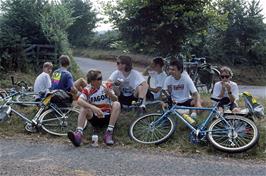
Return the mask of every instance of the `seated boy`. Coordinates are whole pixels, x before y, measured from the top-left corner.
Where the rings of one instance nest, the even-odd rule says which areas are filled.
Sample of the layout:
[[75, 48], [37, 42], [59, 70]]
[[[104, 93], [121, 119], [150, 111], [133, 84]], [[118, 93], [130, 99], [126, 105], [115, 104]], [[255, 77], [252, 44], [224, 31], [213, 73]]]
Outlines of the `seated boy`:
[[100, 128], [108, 125], [108, 126], [104, 135], [104, 142], [108, 145], [114, 145], [113, 136], [113, 130], [116, 122], [119, 116], [121, 109], [120, 104], [117, 97], [114, 93], [113, 90], [102, 84], [102, 76], [100, 70], [90, 70], [87, 75], [87, 81], [88, 85], [83, 89], [82, 93], [79, 97], [77, 103], [81, 107], [80, 112], [78, 119], [78, 126], [75, 132], [69, 132], [68, 137], [75, 146], [80, 146], [81, 142], [82, 142], [83, 130], [86, 120], [88, 120], [94, 128]]

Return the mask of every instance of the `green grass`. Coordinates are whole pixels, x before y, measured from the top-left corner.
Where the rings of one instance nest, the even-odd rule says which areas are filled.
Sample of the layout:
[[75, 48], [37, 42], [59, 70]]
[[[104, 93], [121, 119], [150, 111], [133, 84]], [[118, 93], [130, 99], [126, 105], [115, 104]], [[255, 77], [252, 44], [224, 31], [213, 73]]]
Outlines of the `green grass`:
[[[242, 158], [249, 159], [247, 158], [266, 159], [266, 119], [259, 119], [255, 121], [259, 129], [260, 135], [260, 140], [257, 146], [251, 150], [247, 152], [239, 154], [227, 154], [220, 152], [216, 150], [211, 146], [207, 143], [201, 143], [196, 145], [189, 142], [189, 132], [188, 128], [184, 126], [182, 122], [178, 124], [175, 134], [165, 143], [158, 146], [154, 145], [144, 145], [133, 142], [128, 136], [128, 130], [131, 123], [137, 118], [135, 112], [129, 111], [131, 112], [122, 112], [116, 126], [115, 133], [116, 146], [120, 147], [122, 146], [128, 148], [135, 149], [141, 149], [150, 151], [161, 152], [181, 153], [188, 154], [217, 155], [221, 156], [237, 158]], [[24, 129], [24, 126], [21, 120], [17, 118], [13, 115], [8, 121], [0, 123], [0, 136], [4, 137], [9, 136], [25, 135], [28, 134]], [[55, 137], [51, 135], [44, 133], [34, 133], [29, 137], [32, 138], [40, 137], [43, 139], [54, 139], [59, 141], [69, 141], [65, 138]], [[31, 81], [34, 80], [34, 76], [19, 73], [15, 73], [15, 77], [19, 80], [27, 80]], [[85, 144], [90, 143], [91, 139], [92, 131], [89, 126], [85, 131]], [[27, 107], [19, 109], [19, 111], [31, 116], [33, 115], [36, 109]], [[201, 96], [205, 103], [204, 105], [206, 106], [210, 105], [209, 97], [210, 95], [206, 94], [202, 94]], [[8, 79], [1, 79], [1, 88], [3, 84], [7, 86], [11, 85], [11, 81]], [[156, 112], [161, 108], [157, 107], [148, 107], [148, 113]], [[262, 103], [266, 108], [266, 99], [258, 99], [258, 102]], [[99, 138], [100, 144], [102, 141], [102, 137], [105, 129], [102, 129], [101, 134], [99, 134]], [[200, 115], [200, 119], [204, 119], [204, 114]], [[243, 100], [241, 100], [239, 105], [243, 106]], [[4, 75], [8, 78], [11, 75], [9, 74]]]
[[[198, 144], [193, 144], [189, 142], [189, 129], [181, 122], [178, 123], [176, 131], [172, 137], [166, 142], [158, 146], [154, 145], [145, 145], [136, 143], [131, 140], [128, 135], [128, 130], [131, 123], [137, 118], [135, 112], [131, 111], [127, 112], [123, 111], [120, 116], [115, 129], [115, 134], [116, 146], [129, 148], [132, 149], [141, 149], [151, 151], [160, 152], [181, 153], [186, 154], [217, 155], [226, 157], [250, 159], [262, 159], [262, 160], [266, 158], [266, 143], [265, 139], [266, 133], [266, 119], [257, 120], [256, 123], [258, 125], [260, 133], [260, 140], [257, 146], [247, 152], [238, 154], [228, 154], [220, 152], [215, 149], [208, 143], [202, 142]], [[0, 124], [0, 136], [13, 136], [27, 134], [24, 129], [24, 126], [21, 120], [17, 118], [12, 117], [6, 122]], [[89, 144], [91, 140], [92, 129], [89, 125], [85, 132], [85, 138], [84, 143]], [[45, 133], [41, 133], [41, 136], [45, 139], [54, 139], [59, 141], [69, 141], [65, 138], [59, 137], [55, 137]], [[37, 109], [31, 108], [26, 107], [18, 110], [26, 114], [30, 114], [31, 117]], [[159, 112], [159, 105], [155, 107], [148, 107], [148, 113]], [[102, 129], [99, 134], [99, 142], [101, 146], [103, 134], [105, 129]], [[209, 105], [209, 95], [202, 95], [202, 98], [208, 102], [204, 104]], [[30, 137], [34, 138], [36, 137], [40, 138], [40, 133], [33, 133]], [[207, 113], [203, 113], [199, 115], [199, 119], [203, 120]], [[260, 99], [259, 102], [263, 102], [266, 107], [265, 99]], [[242, 100], [239, 104], [243, 105]]]

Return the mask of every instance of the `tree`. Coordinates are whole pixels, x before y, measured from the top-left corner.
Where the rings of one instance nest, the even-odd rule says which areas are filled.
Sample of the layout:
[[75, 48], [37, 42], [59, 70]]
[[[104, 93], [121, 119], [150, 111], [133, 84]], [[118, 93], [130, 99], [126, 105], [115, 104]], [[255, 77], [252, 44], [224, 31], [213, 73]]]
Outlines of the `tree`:
[[220, 46], [224, 53], [223, 59], [228, 63], [233, 64], [239, 64], [244, 63], [248, 64], [252, 63], [253, 58], [249, 58], [248, 53], [250, 53], [250, 49], [254, 47], [252, 46], [263, 39], [261, 37], [264, 32], [265, 34], [265, 29], [263, 21], [263, 16], [261, 13], [262, 10], [260, 6], [259, 1], [253, 0], [249, 3], [245, 1], [237, 0], [223, 0], [219, 2], [219, 8], [220, 13], [227, 13], [228, 23], [227, 30], [219, 34], [224, 37], [222, 37], [222, 41]]
[[47, 4], [47, 9], [42, 12], [40, 21], [42, 29], [49, 43], [55, 45], [59, 53], [69, 53], [69, 44], [67, 36], [67, 29], [72, 25], [75, 20], [75, 19], [71, 17], [72, 15], [72, 10], [66, 7], [66, 6], [62, 4], [50, 3], [52, 4]]
[[98, 19], [96, 16], [96, 12], [92, 9], [92, 3], [88, 0], [62, 0], [62, 4], [65, 4], [68, 8], [73, 10], [72, 17], [73, 18], [75, 18], [75, 22], [67, 29], [69, 42], [74, 46], [88, 46], [90, 40], [93, 35], [93, 34], [92, 30], [96, 27], [96, 23]]
[[116, 5], [107, 5], [106, 11], [114, 25], [120, 30], [123, 39], [132, 47], [137, 51], [143, 51], [151, 53], [155, 53], [166, 54], [171, 53], [175, 54], [182, 50], [182, 46], [185, 42], [187, 37], [204, 29], [207, 24], [207, 20], [203, 14], [204, 6], [210, 1], [206, 0], [199, 0], [181, 1], [173, 0], [169, 1], [159, 0], [154, 1], [148, 0], [122, 0]]

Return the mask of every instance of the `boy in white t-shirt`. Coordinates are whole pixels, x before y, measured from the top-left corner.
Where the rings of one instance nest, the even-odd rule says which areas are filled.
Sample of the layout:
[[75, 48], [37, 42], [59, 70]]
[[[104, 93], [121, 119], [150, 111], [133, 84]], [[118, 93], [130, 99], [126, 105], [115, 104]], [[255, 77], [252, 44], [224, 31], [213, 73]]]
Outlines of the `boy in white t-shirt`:
[[108, 81], [114, 83], [114, 90], [118, 98], [121, 105], [125, 105], [130, 106], [134, 100], [136, 103], [140, 107], [144, 109], [145, 109], [145, 98], [147, 93], [148, 87], [148, 85], [145, 79], [141, 74], [141, 73], [137, 71], [132, 68], [132, 61], [131, 57], [127, 56], [119, 56], [117, 60], [117, 70], [112, 73], [109, 78]]
[[149, 76], [148, 80], [149, 88], [147, 94], [147, 99], [149, 100], [153, 100], [160, 99], [161, 93], [161, 91], [163, 87], [165, 79], [166, 79], [167, 75], [163, 70], [164, 62], [162, 58], [161, 57], [157, 57], [153, 59], [151, 64], [147, 67], [143, 73], [144, 76]]
[[183, 63], [178, 60], [172, 60], [170, 63], [169, 70], [170, 76], [167, 77], [164, 83], [164, 85], [163, 90], [167, 91], [167, 93], [171, 96], [172, 102], [181, 106], [190, 106], [201, 107], [200, 96], [193, 82], [190, 77], [186, 74], [182, 74], [183, 70]]
[[232, 70], [228, 67], [225, 66], [220, 69], [220, 75], [221, 81], [215, 83], [212, 95], [212, 98], [221, 99], [222, 99], [219, 104], [218, 106], [220, 111], [222, 111], [224, 105], [228, 105], [230, 110], [234, 111], [232, 112], [236, 112], [238, 111], [237, 104], [238, 103], [236, 103], [239, 98], [239, 92], [238, 85], [234, 82], [230, 80], [232, 78], [233, 74]]
[[[39, 74], [35, 80], [34, 85], [34, 92], [37, 94], [41, 93], [45, 93], [51, 86], [51, 79], [50, 74], [52, 73], [53, 65], [51, 62], [45, 62], [43, 65], [43, 71], [40, 75]], [[40, 98], [40, 96], [39, 96], [35, 98]]]
[[108, 84], [102, 84], [102, 76], [100, 70], [90, 70], [87, 75], [87, 80], [88, 84], [83, 90], [77, 101], [78, 105], [81, 107], [80, 112], [78, 119], [78, 126], [76, 132], [68, 132], [68, 137], [75, 146], [80, 146], [82, 140], [83, 132], [83, 128], [85, 124], [86, 118], [94, 128], [101, 128], [108, 125], [108, 126], [104, 135], [104, 142], [108, 145], [113, 145], [114, 141], [112, 137], [113, 135], [113, 130], [116, 122], [119, 116], [121, 109], [121, 107], [117, 97], [111, 87], [108, 86]]

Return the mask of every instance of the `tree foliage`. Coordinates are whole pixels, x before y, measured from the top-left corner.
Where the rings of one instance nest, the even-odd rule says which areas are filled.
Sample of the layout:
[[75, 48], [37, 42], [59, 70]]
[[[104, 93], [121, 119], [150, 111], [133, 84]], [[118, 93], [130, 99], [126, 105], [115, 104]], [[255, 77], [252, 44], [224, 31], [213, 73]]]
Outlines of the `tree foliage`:
[[207, 22], [206, 16], [203, 15], [204, 7], [208, 2], [208, 0], [202, 0], [178, 1], [173, 0], [169, 1], [159, 0], [154, 1], [148, 0], [122, 0], [115, 6], [107, 6], [107, 12], [110, 16], [112, 21], [120, 31], [124, 40], [134, 49], [138, 51], [144, 51], [152, 53], [156, 52], [164, 54], [169, 53], [175, 53], [179, 52], [187, 37], [204, 29], [207, 25], [206, 20]]
[[46, 44], [55, 46], [58, 56], [62, 53], [69, 54], [69, 43], [68, 38], [74, 45], [83, 45], [87, 42], [92, 30], [95, 26], [96, 20], [96, 13], [92, 9], [90, 1], [74, 0], [62, 0], [62, 2], [57, 0], [1, 0], [0, 37], [0, 53], [1, 57], [0, 62], [0, 70], [4, 69], [8, 70], [13, 69], [27, 69], [25, 65], [27, 60], [24, 51], [27, 46], [33, 44]]
[[96, 11], [94, 11], [92, 7], [92, 3], [88, 0], [62, 0], [62, 4], [65, 4], [68, 8], [73, 10], [72, 17], [73, 18], [75, 18], [75, 22], [67, 29], [69, 42], [74, 46], [88, 46], [89, 43], [91, 38], [92, 38], [94, 33], [91, 31], [96, 27], [96, 23], [99, 19], [96, 16]]
[[61, 4], [57, 4], [51, 3], [53, 4], [47, 4], [47, 8], [40, 14], [41, 18], [40, 20], [41, 28], [46, 37], [50, 44], [52, 44], [56, 46], [60, 53], [68, 53], [69, 47], [68, 39], [67, 38], [68, 34], [67, 33], [67, 29], [72, 25], [75, 20], [71, 15], [72, 15], [72, 10], [66, 7], [65, 5]]

